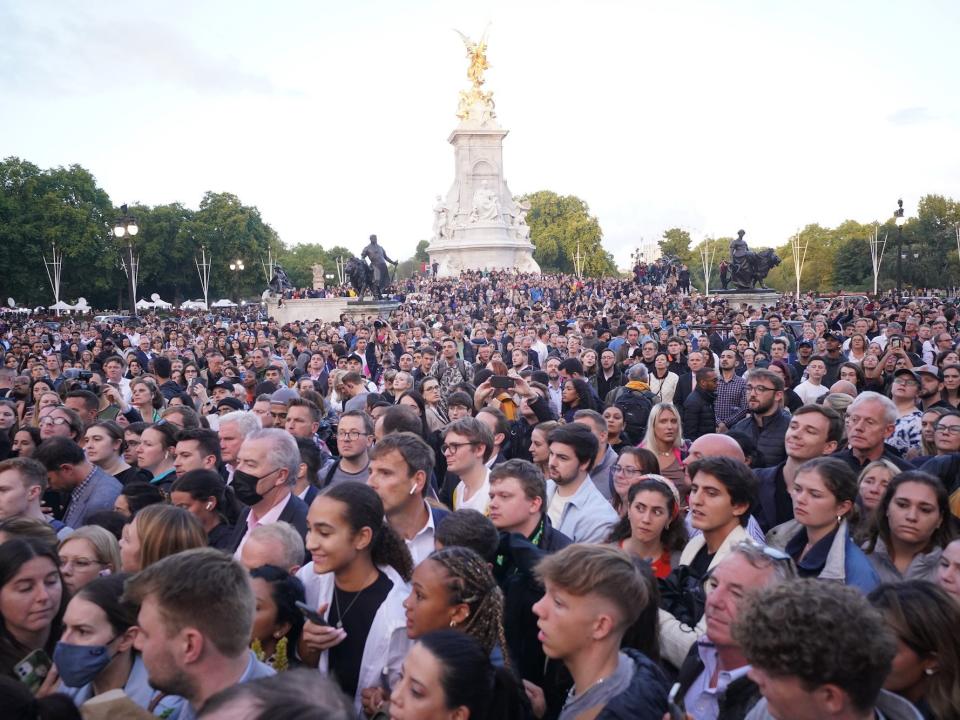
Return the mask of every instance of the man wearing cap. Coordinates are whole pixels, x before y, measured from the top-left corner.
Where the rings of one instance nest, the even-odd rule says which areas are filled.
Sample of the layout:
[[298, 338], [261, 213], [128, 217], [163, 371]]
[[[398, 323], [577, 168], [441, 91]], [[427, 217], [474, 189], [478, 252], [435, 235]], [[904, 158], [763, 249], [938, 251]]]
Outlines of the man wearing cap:
[[829, 387], [840, 379], [840, 366], [847, 361], [840, 349], [843, 339], [835, 333], [830, 332], [822, 337], [826, 343], [826, 352], [822, 355], [823, 363], [826, 367], [827, 371], [823, 378], [823, 384]]
[[920, 388], [918, 396], [921, 411], [925, 412], [933, 407], [943, 407], [949, 409], [954, 409], [949, 403], [942, 399], [942, 392], [944, 388], [941, 371], [934, 365], [927, 364], [914, 369], [920, 382]]
[[792, 364], [794, 380], [793, 386], [796, 387], [804, 376], [808, 364], [814, 352], [814, 342], [805, 339], [800, 341], [797, 345], [797, 360]]
[[919, 394], [921, 382], [919, 377], [913, 369], [902, 368], [894, 372], [894, 378], [891, 388], [891, 396], [897, 410], [897, 416], [894, 433], [889, 442], [894, 448], [903, 453], [913, 450], [921, 450], [921, 424], [922, 412], [917, 406], [917, 399]]

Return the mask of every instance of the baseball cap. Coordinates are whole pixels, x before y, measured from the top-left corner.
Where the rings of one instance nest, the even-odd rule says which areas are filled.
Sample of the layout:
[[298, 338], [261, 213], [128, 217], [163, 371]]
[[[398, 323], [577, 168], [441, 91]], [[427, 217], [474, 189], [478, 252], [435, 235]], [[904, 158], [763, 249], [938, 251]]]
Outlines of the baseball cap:
[[231, 379], [226, 377], [222, 377], [215, 383], [214, 388], [215, 389], [219, 388], [228, 390], [233, 391], [234, 383]]
[[217, 403], [217, 409], [219, 410], [224, 407], [228, 407], [234, 410], [243, 410], [243, 403], [239, 399], [232, 397], [225, 397]]
[[291, 400], [299, 397], [299, 394], [291, 388], [281, 387], [272, 394], [270, 398], [270, 404], [279, 404], [286, 405]]
[[902, 375], [908, 375], [915, 380], [919, 381], [919, 377], [916, 371], [912, 369], [908, 368], [900, 368], [894, 372], [893, 376], [894, 378], [898, 377]]
[[800, 347], [808, 347], [813, 348], [814, 344], [809, 340], [801, 340], [797, 345], [798, 349]]
[[936, 366], [930, 364], [926, 364], [912, 369], [917, 376], [924, 374], [930, 375], [936, 377], [939, 381], [942, 377], [941, 371]]

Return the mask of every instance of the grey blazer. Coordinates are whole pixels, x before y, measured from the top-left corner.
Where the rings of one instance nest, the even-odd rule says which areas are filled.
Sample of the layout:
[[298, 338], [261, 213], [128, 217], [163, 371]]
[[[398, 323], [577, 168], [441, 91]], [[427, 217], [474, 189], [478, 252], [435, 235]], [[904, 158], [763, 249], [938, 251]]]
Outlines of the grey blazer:
[[71, 498], [63, 519], [64, 524], [72, 528], [78, 528], [85, 524], [89, 515], [102, 510], [113, 510], [115, 501], [122, 489], [121, 483], [98, 467], [94, 468], [93, 476], [78, 498]]

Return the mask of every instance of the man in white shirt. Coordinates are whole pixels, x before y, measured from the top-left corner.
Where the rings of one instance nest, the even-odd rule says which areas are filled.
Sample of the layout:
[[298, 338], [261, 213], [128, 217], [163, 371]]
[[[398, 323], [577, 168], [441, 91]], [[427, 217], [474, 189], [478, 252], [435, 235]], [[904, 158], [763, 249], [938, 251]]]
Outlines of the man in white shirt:
[[424, 491], [428, 484], [435, 463], [434, 452], [421, 437], [409, 432], [400, 432], [386, 435], [376, 443], [370, 453], [370, 472], [366, 483], [377, 492], [383, 503], [387, 522], [404, 540], [416, 566], [433, 551], [436, 522], [448, 513], [444, 510], [429, 507], [424, 498]]
[[611, 528], [618, 520], [618, 515], [589, 478], [598, 450], [597, 438], [588, 426], [579, 422], [559, 426], [551, 431], [548, 437], [550, 452], [548, 464], [549, 481], [547, 485], [547, 513], [553, 526], [576, 543], [598, 543], [604, 541]]
[[826, 364], [823, 358], [819, 356], [815, 356], [810, 359], [806, 369], [808, 379], [796, 386], [795, 391], [804, 404], [813, 404], [822, 396], [829, 392], [828, 388], [822, 384], [822, 380], [826, 373]]
[[493, 450], [493, 437], [488, 427], [476, 418], [466, 417], [452, 423], [447, 427], [441, 449], [447, 460], [448, 471], [456, 475], [460, 481], [453, 490], [452, 510], [473, 509], [486, 515], [489, 502], [489, 468], [485, 465]]

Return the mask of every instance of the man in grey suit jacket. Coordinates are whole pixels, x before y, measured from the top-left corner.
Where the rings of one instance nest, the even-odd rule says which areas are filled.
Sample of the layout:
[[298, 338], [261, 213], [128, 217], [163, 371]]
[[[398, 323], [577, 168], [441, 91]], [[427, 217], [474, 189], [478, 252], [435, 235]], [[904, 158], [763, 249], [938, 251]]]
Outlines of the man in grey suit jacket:
[[67, 527], [78, 528], [85, 524], [89, 515], [102, 510], [112, 510], [122, 487], [120, 482], [87, 460], [83, 451], [71, 438], [51, 437], [41, 443], [34, 453], [34, 459], [41, 463], [47, 471], [51, 488], [69, 494], [67, 507], [62, 520]]

